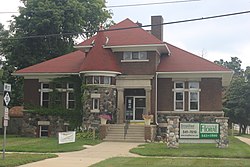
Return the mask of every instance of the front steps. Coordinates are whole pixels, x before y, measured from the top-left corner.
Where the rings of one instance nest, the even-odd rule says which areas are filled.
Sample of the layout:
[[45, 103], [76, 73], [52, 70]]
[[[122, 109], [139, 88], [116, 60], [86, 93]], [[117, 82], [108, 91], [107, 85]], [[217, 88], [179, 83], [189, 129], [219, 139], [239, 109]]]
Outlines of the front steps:
[[107, 136], [102, 140], [107, 141], [114, 141], [131, 142], [145, 142], [144, 135], [145, 132], [144, 125], [140, 125], [124, 124], [110, 124], [109, 128], [108, 129]]

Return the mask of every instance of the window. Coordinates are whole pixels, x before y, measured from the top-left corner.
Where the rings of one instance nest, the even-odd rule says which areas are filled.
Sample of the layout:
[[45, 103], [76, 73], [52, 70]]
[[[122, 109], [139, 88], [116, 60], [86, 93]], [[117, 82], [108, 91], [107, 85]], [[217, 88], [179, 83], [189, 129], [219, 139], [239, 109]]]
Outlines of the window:
[[47, 125], [40, 125], [40, 137], [48, 137], [49, 133], [49, 126]]
[[47, 83], [41, 83], [40, 96], [40, 106], [42, 106], [48, 108], [49, 106], [49, 100], [50, 100], [49, 96], [49, 92], [53, 91], [49, 88], [49, 84]]
[[91, 112], [97, 112], [95, 113], [100, 112], [99, 106], [100, 104], [100, 99], [98, 98], [92, 98], [92, 107]]
[[61, 106], [62, 104], [62, 93], [61, 92], [57, 92], [55, 95], [55, 100], [54, 98], [55, 101], [54, 102], [56, 106]]
[[104, 84], [110, 84], [111, 82], [111, 77], [105, 76], [103, 78]]
[[74, 91], [73, 87], [74, 89], [74, 84], [70, 83], [68, 83], [67, 86], [66, 102], [66, 108], [69, 109], [74, 109], [75, 107], [75, 98]]
[[189, 111], [198, 111], [199, 109], [199, 82], [189, 82]]
[[[188, 82], [187, 82], [186, 86], [188, 83], [188, 88], [185, 89], [185, 82], [182, 82], [178, 81], [174, 83], [174, 110], [177, 111], [182, 111], [186, 110], [191, 111], [199, 111], [199, 90], [200, 92], [199, 86], [199, 82], [194, 81]], [[186, 100], [186, 103], [188, 103], [188, 109], [186, 108], [185, 110], [185, 97], [188, 97], [188, 100]]]
[[175, 82], [174, 87], [174, 107], [175, 111], [184, 111], [184, 82]]
[[147, 52], [124, 52], [123, 55], [123, 60], [147, 60]]
[[109, 76], [86, 76], [85, 81], [86, 79], [86, 84], [100, 84], [111, 85], [111, 77]]

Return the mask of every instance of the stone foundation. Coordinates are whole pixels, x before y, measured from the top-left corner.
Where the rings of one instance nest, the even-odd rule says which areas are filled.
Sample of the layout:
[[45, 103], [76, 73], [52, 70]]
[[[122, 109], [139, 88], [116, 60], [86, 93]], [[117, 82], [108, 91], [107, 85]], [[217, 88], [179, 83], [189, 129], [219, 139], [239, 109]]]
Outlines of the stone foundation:
[[228, 119], [230, 118], [226, 117], [217, 117], [216, 120], [217, 124], [218, 122], [220, 126], [220, 139], [218, 140], [217, 147], [220, 148], [227, 148], [229, 143], [228, 136]]
[[58, 116], [50, 116], [42, 115], [31, 113], [24, 112], [23, 119], [21, 127], [21, 134], [22, 136], [31, 137], [39, 137], [39, 127], [38, 122], [43, 122], [41, 121], [48, 122], [49, 122], [49, 129], [48, 136], [57, 136], [58, 134], [58, 132], [62, 132], [66, 130], [67, 128], [67, 121]]

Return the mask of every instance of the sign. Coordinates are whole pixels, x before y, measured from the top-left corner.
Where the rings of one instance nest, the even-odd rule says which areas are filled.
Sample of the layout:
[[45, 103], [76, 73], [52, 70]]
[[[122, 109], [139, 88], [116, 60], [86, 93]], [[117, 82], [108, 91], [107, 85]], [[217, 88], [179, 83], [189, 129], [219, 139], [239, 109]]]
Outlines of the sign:
[[11, 84], [5, 83], [4, 84], [4, 91], [11, 92]]
[[217, 123], [180, 123], [180, 139], [218, 139], [220, 136], [219, 128], [219, 124]]
[[6, 127], [8, 126], [8, 120], [5, 119], [3, 122], [3, 126]]
[[4, 107], [4, 118], [5, 120], [9, 120], [9, 109], [6, 107]]
[[180, 123], [180, 138], [191, 139], [199, 139], [200, 135], [199, 134], [199, 123]]
[[75, 136], [76, 132], [74, 131], [70, 131], [66, 132], [59, 132], [58, 138], [59, 142], [59, 144], [61, 144], [75, 142]]
[[218, 139], [220, 135], [219, 134], [219, 124], [215, 123], [200, 123], [200, 138], [203, 139]]
[[6, 94], [4, 96], [4, 100], [5, 106], [9, 106], [8, 105], [10, 101], [10, 97], [8, 92], [6, 92]]

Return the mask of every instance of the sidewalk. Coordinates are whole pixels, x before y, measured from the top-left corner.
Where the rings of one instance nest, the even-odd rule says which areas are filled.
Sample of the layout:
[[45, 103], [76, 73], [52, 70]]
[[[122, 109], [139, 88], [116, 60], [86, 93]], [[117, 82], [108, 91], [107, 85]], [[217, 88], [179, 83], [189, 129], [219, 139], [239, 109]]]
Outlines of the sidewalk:
[[243, 142], [244, 142], [249, 145], [250, 145], [250, 139], [245, 137], [235, 136], [237, 138]]
[[139, 157], [139, 155], [134, 155], [136, 154], [129, 153], [129, 150], [139, 145], [141, 143], [136, 143], [116, 142], [103, 142], [95, 146], [91, 146], [86, 149], [80, 151], [64, 153], [56, 153], [59, 157], [40, 161], [20, 166], [21, 167], [68, 167], [72, 166], [77, 167], [86, 167], [112, 157], [118, 157], [116, 156], [123, 157], [121, 156], [128, 157]]

